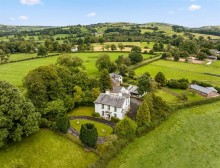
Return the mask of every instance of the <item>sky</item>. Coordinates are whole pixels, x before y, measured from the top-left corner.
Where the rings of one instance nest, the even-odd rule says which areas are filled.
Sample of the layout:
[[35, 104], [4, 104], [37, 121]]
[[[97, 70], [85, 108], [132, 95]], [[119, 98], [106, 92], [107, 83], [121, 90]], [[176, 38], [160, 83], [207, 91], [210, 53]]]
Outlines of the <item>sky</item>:
[[220, 0], [0, 0], [0, 24], [11, 25], [31, 25], [54, 26], [63, 26], [80, 24], [85, 25], [97, 23], [112, 22], [125, 22], [138, 23], [159, 22], [182, 25], [189, 27], [198, 27], [212, 25], [220, 25]]

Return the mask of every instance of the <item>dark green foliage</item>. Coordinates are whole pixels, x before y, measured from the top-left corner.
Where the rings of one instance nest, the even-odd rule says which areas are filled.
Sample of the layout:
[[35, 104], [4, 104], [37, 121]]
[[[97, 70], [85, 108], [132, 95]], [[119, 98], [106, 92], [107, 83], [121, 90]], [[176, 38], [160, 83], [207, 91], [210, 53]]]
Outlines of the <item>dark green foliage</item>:
[[43, 57], [47, 56], [47, 48], [44, 46], [42, 45], [38, 47], [38, 51], [37, 55]]
[[146, 100], [144, 100], [139, 108], [137, 112], [136, 118], [136, 122], [138, 126], [139, 127], [146, 126], [150, 127], [151, 121], [151, 116], [149, 108], [147, 103]]
[[85, 125], [84, 123], [81, 127], [80, 132], [80, 139], [82, 143], [89, 147], [93, 147], [92, 148], [96, 147], [97, 140], [98, 136], [98, 133], [96, 127], [93, 125], [95, 124], [87, 123]]
[[200, 81], [192, 80], [193, 81], [190, 83], [195, 84], [205, 87], [213, 87], [213, 85]]
[[100, 114], [96, 112], [93, 112], [92, 115], [94, 117], [100, 117]]
[[56, 118], [56, 130], [62, 132], [62, 133], [66, 133], [68, 130], [70, 126], [70, 124], [68, 116], [64, 113], [58, 113], [57, 117]]
[[25, 99], [25, 98], [20, 92], [17, 88], [4, 81], [0, 81], [0, 148], [6, 144], [11, 141], [21, 141], [22, 137], [27, 136], [36, 132], [39, 130], [39, 124], [38, 122], [40, 118], [40, 114], [39, 113], [35, 111], [35, 108], [33, 104]]
[[132, 51], [129, 55], [129, 59], [130, 58], [132, 64], [135, 64], [142, 61], [143, 59], [143, 57], [141, 53], [133, 52]]
[[132, 139], [135, 137], [135, 133], [137, 126], [135, 122], [129, 118], [127, 117], [126, 117], [120, 121], [116, 124], [115, 129], [114, 128], [115, 133], [119, 138]]
[[153, 51], [155, 52], [160, 51], [160, 47], [158, 43], [159, 42], [155, 42], [155, 44], [153, 46]]
[[158, 84], [159, 83], [160, 86], [165, 86], [166, 84], [166, 80], [165, 76], [162, 72], [158, 72], [156, 76], [155, 75], [155, 80]]
[[172, 79], [168, 81], [167, 85], [169, 88], [182, 89], [184, 90], [188, 88], [189, 87], [189, 83], [188, 79], [182, 79], [176, 80]]
[[185, 51], [189, 53], [190, 54], [196, 54], [198, 50], [198, 47], [196, 41], [192, 40], [186, 40], [182, 42], [181, 41], [179, 48], [181, 51]]
[[139, 76], [138, 81], [137, 87], [138, 85], [138, 91], [140, 95], [142, 95], [148, 91], [150, 91], [151, 83], [150, 75], [147, 73], [143, 74], [140, 78]]
[[121, 64], [118, 69], [119, 69], [119, 74], [123, 76], [128, 76], [126, 75], [128, 72], [128, 67], [126, 65], [122, 64]]
[[124, 55], [120, 55], [119, 54], [118, 59], [115, 60], [115, 61], [119, 67], [121, 64], [127, 65], [127, 66], [131, 65], [131, 61], [130, 58], [126, 57], [122, 56]]
[[110, 72], [115, 72], [117, 70], [117, 66], [113, 61], [112, 63], [108, 54], [101, 54], [97, 60], [96, 62], [96, 66], [99, 71], [104, 70], [102, 69], [107, 69], [109, 73]]
[[121, 120], [119, 118], [115, 117], [111, 117], [111, 121], [115, 123], [117, 123]]
[[197, 54], [197, 58], [200, 60], [203, 60], [207, 58], [207, 57], [206, 53], [200, 52]]
[[109, 74], [107, 70], [105, 69], [101, 71], [99, 80], [101, 88], [101, 91], [104, 92], [107, 90], [112, 90], [112, 82]]
[[131, 52], [141, 53], [142, 50], [141, 47], [137, 46], [133, 46], [131, 50]]
[[111, 49], [112, 51], [117, 50], [117, 48], [115, 44], [111, 44]]

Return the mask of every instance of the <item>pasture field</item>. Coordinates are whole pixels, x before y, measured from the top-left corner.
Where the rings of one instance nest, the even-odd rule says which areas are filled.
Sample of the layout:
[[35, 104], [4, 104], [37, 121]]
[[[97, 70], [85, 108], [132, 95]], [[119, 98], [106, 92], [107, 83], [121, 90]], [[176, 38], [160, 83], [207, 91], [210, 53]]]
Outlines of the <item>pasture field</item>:
[[89, 123], [94, 124], [97, 129], [98, 133], [98, 136], [106, 136], [111, 134], [113, 130], [110, 126], [97, 122], [91, 120], [81, 119], [73, 119], [75, 120], [70, 120], [70, 123], [72, 127], [76, 129], [76, 130], [80, 132], [81, 126], [83, 124]]
[[[160, 71], [164, 73], [167, 79], [175, 79], [186, 78], [190, 80], [197, 80], [209, 83], [214, 85], [215, 86], [220, 86], [220, 77], [213, 75], [220, 75], [220, 61], [215, 62], [210, 65], [199, 64], [195, 64], [180, 62], [170, 61], [164, 60], [160, 60], [151, 63], [145, 66], [139, 68], [135, 70], [136, 74], [139, 76], [146, 72], [149, 72], [153, 78]], [[204, 74], [206, 73], [214, 74], [212, 75]]]
[[[37, 53], [29, 54], [31, 53], [17, 53], [15, 54], [11, 54], [9, 58], [9, 62], [13, 61], [17, 61], [31, 58], [36, 58], [37, 57]], [[58, 53], [48, 53], [48, 56], [56, 54], [60, 54]]]
[[[54, 56], [52, 57], [48, 57], [44, 58], [36, 59], [20, 62], [6, 64], [0, 65], [0, 80], [5, 80], [16, 86], [21, 86], [22, 84], [22, 80], [29, 71], [41, 66], [52, 64], [55, 64], [58, 57], [59, 56]], [[80, 57], [84, 62], [84, 64], [89, 75], [94, 76], [98, 75], [98, 71], [95, 65], [95, 63], [98, 57], [103, 52], [96, 52], [92, 53], [72, 53], [69, 55]], [[118, 52], [106, 52], [108, 53], [112, 61], [117, 59], [119, 55], [129, 56], [127, 55], [130, 53]], [[147, 54], [143, 54], [143, 58], [148, 58], [152, 55]], [[13, 57], [13, 55], [10, 56]]]
[[80, 107], [76, 108], [68, 113], [67, 115], [70, 116], [92, 116], [92, 113], [96, 111], [95, 110], [94, 107]]
[[4, 167], [5, 165], [12, 164], [10, 163], [17, 160], [20, 161], [27, 167], [39, 168], [40, 167], [48, 168], [55, 167], [53, 168], [66, 167], [79, 167], [84, 168], [95, 161], [97, 157], [94, 153], [90, 152], [86, 152], [82, 147], [76, 144], [64, 137], [50, 130], [46, 129], [42, 129], [38, 132], [30, 136], [25, 138], [21, 142], [17, 142], [5, 149], [0, 150], [0, 167]]
[[220, 102], [216, 102], [214, 103], [180, 110], [176, 112], [170, 118], [148, 134], [142, 137], [137, 139], [132, 143], [127, 146], [116, 158], [112, 160], [108, 166], [108, 168], [114, 168], [118, 167], [123, 168], [137, 168], [142, 167], [165, 168], [169, 167], [170, 168], [196, 168], [219, 167], [220, 163], [220, 135], [218, 131], [220, 126]]

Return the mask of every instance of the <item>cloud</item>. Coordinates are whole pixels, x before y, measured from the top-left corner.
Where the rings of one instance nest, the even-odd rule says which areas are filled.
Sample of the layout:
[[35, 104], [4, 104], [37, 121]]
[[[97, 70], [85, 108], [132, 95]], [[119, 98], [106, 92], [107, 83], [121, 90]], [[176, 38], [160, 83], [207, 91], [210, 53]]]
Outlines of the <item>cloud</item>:
[[16, 19], [14, 17], [10, 17], [9, 20], [14, 21]]
[[19, 16], [19, 20], [24, 20], [22, 21], [28, 20], [28, 17], [26, 16]]
[[89, 13], [85, 16], [90, 17], [95, 17], [97, 14], [94, 12], [90, 12], [92, 13]]
[[20, 0], [20, 3], [24, 5], [31, 5], [44, 4], [40, 1], [42, 0]]
[[201, 6], [199, 5], [192, 5], [188, 7], [188, 10], [193, 11], [201, 9]]

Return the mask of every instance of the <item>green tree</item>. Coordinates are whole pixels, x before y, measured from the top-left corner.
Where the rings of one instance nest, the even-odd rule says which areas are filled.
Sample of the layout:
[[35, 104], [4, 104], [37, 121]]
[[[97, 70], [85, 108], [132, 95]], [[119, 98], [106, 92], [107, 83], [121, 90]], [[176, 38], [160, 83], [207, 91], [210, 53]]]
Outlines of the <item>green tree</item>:
[[101, 88], [101, 91], [104, 92], [107, 90], [112, 90], [112, 82], [109, 74], [107, 70], [105, 69], [101, 71], [99, 80]]
[[111, 50], [113, 51], [117, 50], [117, 48], [115, 44], [111, 44]]
[[142, 50], [141, 47], [137, 46], [133, 46], [131, 50], [131, 52], [141, 53]]
[[23, 136], [28, 136], [38, 131], [39, 127], [38, 122], [40, 118], [40, 113], [36, 112], [34, 107], [32, 103], [25, 99], [25, 98], [17, 88], [4, 81], [0, 81], [0, 135], [0, 148], [9, 142], [14, 141], [21, 141]]
[[117, 66], [113, 61], [112, 63], [108, 54], [101, 54], [97, 60], [96, 61], [96, 66], [99, 71], [104, 70], [102, 69], [106, 69], [110, 72], [114, 72], [117, 68]]
[[155, 81], [159, 83], [160, 86], [165, 86], [166, 84], [166, 80], [165, 76], [162, 72], [158, 72], [156, 76], [155, 77]]
[[57, 100], [51, 101], [47, 103], [47, 106], [44, 110], [44, 114], [46, 114], [50, 116], [54, 116], [55, 114], [55, 116], [59, 113], [66, 113], [67, 111], [67, 110], [64, 105], [64, 102], [62, 100], [58, 99]]
[[144, 126], [148, 126], [149, 127], [151, 123], [151, 116], [149, 108], [147, 103], [146, 100], [144, 100], [139, 108], [137, 112], [136, 121], [138, 126], [140, 127]]
[[47, 56], [47, 48], [44, 46], [42, 45], [38, 47], [38, 51], [37, 55], [43, 57]]
[[89, 147], [95, 148], [96, 146], [97, 141], [98, 137], [98, 133], [96, 127], [95, 128], [94, 124], [88, 123], [84, 124], [81, 125], [80, 133], [80, 137], [79, 137], [82, 143]]
[[200, 52], [199, 52], [197, 56], [197, 57], [199, 60], [203, 60], [207, 58], [207, 57], [206, 53]]
[[76, 86], [74, 88], [74, 98], [73, 98], [75, 103], [80, 103], [82, 100], [83, 96], [83, 92], [81, 88], [82, 87]]
[[159, 42], [155, 42], [155, 44], [153, 46], [153, 51], [155, 52], [160, 51], [160, 47], [158, 43]]
[[56, 129], [59, 131], [63, 133], [66, 133], [68, 130], [70, 126], [69, 117], [64, 113], [58, 113], [56, 119]]
[[129, 55], [129, 59], [130, 58], [132, 64], [135, 64], [142, 61], [143, 59], [143, 57], [141, 53], [133, 52], [132, 51]]
[[92, 88], [91, 93], [91, 101], [93, 102], [97, 99], [101, 92], [100, 88]]
[[138, 88], [138, 91], [140, 95], [142, 95], [148, 91], [150, 91], [151, 83], [150, 77], [149, 74], [146, 73], [144, 74], [140, 77], [138, 79], [138, 86], [137, 84]]
[[122, 64], [123, 65], [120, 65], [118, 69], [119, 69], [119, 74], [123, 76], [127, 76], [125, 75], [127, 74], [129, 69], [128, 68], [126, 65]]
[[118, 43], [118, 47], [121, 51], [125, 48], [123, 44], [122, 43]]
[[127, 117], [125, 117], [125, 118], [119, 121], [116, 125], [114, 129], [116, 135], [120, 138], [129, 139], [133, 139], [135, 137], [135, 133], [137, 126], [135, 122], [129, 118]]

